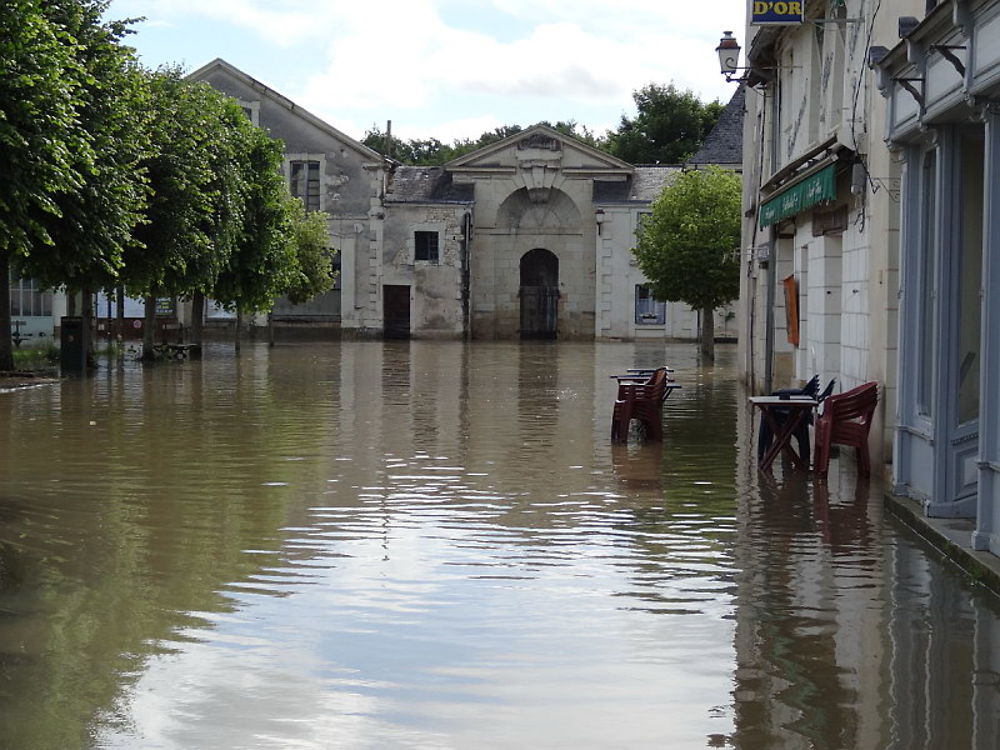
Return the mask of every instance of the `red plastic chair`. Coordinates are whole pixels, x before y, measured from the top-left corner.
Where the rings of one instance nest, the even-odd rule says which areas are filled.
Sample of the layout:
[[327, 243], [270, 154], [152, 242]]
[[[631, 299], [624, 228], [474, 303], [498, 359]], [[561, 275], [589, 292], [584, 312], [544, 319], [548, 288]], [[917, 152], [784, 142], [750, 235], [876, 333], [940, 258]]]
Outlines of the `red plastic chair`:
[[821, 477], [827, 476], [832, 444], [838, 444], [855, 447], [860, 475], [869, 476], [871, 472], [868, 439], [872, 421], [878, 401], [878, 382], [869, 382], [843, 393], [827, 397], [823, 403], [823, 412], [817, 419], [815, 425], [815, 474]]
[[644, 382], [639, 383], [619, 381], [618, 395], [614, 405], [611, 430], [612, 442], [627, 442], [630, 423], [632, 419], [637, 419], [645, 425], [647, 439], [662, 441], [662, 416], [663, 402], [667, 393], [667, 369], [661, 367], [654, 371], [652, 375]]

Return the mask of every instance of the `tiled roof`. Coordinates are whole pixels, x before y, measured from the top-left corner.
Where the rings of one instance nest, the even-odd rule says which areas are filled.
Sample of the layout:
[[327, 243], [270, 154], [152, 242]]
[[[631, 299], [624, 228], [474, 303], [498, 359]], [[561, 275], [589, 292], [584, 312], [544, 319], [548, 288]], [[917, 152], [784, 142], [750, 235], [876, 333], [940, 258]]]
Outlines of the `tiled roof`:
[[656, 199], [671, 176], [681, 169], [675, 166], [637, 166], [628, 180], [616, 182], [606, 181], [594, 181], [593, 201], [596, 203], [651, 202]]
[[457, 184], [453, 183], [451, 174], [441, 167], [411, 166], [399, 166], [394, 169], [390, 176], [386, 198], [387, 202], [405, 203], [452, 202], [471, 202], [474, 198], [474, 186], [470, 184]]
[[742, 165], [742, 153], [745, 85], [741, 84], [723, 111], [718, 122], [709, 134], [702, 146], [687, 163], [694, 165], [702, 164], [735, 165]]

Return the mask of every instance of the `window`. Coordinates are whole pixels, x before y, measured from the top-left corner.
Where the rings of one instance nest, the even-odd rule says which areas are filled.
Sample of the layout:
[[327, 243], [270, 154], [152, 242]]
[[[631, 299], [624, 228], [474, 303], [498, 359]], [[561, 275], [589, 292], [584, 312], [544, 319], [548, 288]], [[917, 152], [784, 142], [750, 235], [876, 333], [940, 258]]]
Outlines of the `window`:
[[43, 291], [33, 279], [12, 278], [10, 290], [10, 311], [12, 316], [52, 316], [52, 293], [48, 291]]
[[320, 162], [312, 160], [294, 160], [289, 162], [290, 186], [290, 191], [293, 196], [299, 198], [303, 203], [307, 211], [320, 211]]
[[245, 114], [252, 124], [259, 125], [259, 113], [260, 101], [253, 101], [237, 100]]
[[657, 301], [653, 297], [651, 289], [648, 285], [635, 285], [635, 324], [640, 325], [665, 325], [665, 319], [666, 303]]
[[437, 263], [439, 258], [438, 247], [438, 232], [434, 231], [415, 231], [415, 248], [414, 257], [415, 261], [424, 261], [433, 263]]

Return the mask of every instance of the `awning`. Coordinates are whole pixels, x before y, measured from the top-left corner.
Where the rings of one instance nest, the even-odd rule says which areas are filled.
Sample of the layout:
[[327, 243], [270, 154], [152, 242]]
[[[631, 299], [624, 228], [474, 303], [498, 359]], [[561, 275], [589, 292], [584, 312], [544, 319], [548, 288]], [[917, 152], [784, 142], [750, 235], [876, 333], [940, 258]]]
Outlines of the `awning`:
[[761, 205], [759, 213], [759, 225], [762, 229], [783, 219], [801, 212], [825, 201], [833, 201], [836, 197], [836, 163], [831, 163], [783, 188]]

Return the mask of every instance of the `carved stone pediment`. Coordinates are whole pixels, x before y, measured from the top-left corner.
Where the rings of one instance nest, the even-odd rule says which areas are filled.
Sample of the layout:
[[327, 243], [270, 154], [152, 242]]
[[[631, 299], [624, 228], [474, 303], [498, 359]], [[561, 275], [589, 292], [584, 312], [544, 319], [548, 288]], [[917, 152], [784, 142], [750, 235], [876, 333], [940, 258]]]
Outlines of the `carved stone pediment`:
[[526, 137], [519, 139], [517, 143], [518, 150], [534, 149], [538, 149], [554, 151], [560, 151], [562, 146], [561, 142], [557, 139], [542, 133], [534, 133]]

